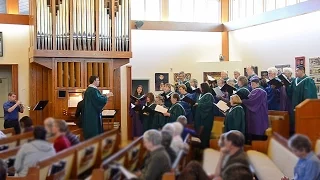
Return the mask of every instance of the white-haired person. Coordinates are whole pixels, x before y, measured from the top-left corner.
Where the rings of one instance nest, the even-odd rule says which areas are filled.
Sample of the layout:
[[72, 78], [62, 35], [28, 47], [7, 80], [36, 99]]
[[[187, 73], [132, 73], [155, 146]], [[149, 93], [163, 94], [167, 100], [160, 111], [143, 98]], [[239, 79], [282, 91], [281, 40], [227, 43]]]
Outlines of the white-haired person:
[[184, 140], [189, 133], [192, 136], [196, 137], [198, 136], [196, 132], [193, 130], [185, 126], [187, 126], [187, 118], [184, 116], [182, 115], [177, 118], [177, 122], [180, 122], [183, 126], [183, 131], [181, 135], [182, 139]]
[[169, 156], [164, 148], [161, 143], [162, 143], [162, 139], [161, 132], [156, 130], [149, 130], [144, 133], [143, 138], [143, 143], [145, 148], [149, 151], [150, 155], [146, 160], [144, 166], [144, 168], [140, 171], [136, 173], [139, 179], [146, 180], [161, 180], [164, 173], [169, 172], [171, 169], [171, 162]]
[[221, 71], [220, 76], [221, 74], [221, 80], [222, 78], [225, 82], [229, 79], [228, 75], [228, 72], [226, 70], [222, 70], [224, 71]]
[[280, 91], [279, 87], [275, 87], [277, 86], [271, 84], [270, 82], [274, 79], [281, 82], [281, 80], [277, 78], [278, 74], [278, 69], [274, 67], [271, 67], [267, 69], [268, 73], [269, 82], [265, 90], [267, 92], [268, 110], [280, 110]]
[[175, 122], [171, 124], [174, 126], [174, 133], [172, 141], [170, 147], [174, 150], [176, 154], [178, 154], [180, 150], [184, 149], [188, 149], [188, 146], [185, 144], [184, 143], [182, 138], [181, 135], [183, 131], [183, 127], [181, 123], [179, 122]]

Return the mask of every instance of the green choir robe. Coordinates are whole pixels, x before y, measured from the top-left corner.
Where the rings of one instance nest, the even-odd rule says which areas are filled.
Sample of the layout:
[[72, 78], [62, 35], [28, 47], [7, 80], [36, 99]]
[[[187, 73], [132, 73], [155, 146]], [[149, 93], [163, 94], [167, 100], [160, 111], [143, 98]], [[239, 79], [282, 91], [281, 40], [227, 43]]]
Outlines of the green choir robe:
[[143, 128], [143, 132], [147, 132], [145, 131], [152, 129], [154, 124], [155, 118], [155, 114], [156, 112], [154, 111], [156, 106], [157, 105], [153, 103], [149, 104], [148, 103], [144, 106], [146, 106], [150, 108], [150, 111], [143, 111], [142, 109], [142, 120]]
[[180, 105], [178, 101], [176, 104], [174, 104], [169, 108], [168, 113], [170, 113], [170, 118], [169, 116], [167, 122], [170, 123], [175, 122], [180, 115], [184, 115], [185, 116], [186, 114], [184, 109], [181, 104]]
[[[153, 122], [152, 129], [162, 129], [163, 126], [167, 123], [167, 119], [166, 118], [163, 114], [159, 112], [155, 112], [154, 118]], [[164, 105], [162, 106], [166, 108]]]
[[98, 135], [102, 133], [103, 131], [103, 127], [101, 115], [103, 108], [107, 102], [107, 97], [101, 94], [99, 90], [97, 88], [89, 86], [85, 92], [84, 97], [83, 120], [82, 118], [82, 124], [84, 136], [85, 139], [88, 139]]
[[[198, 105], [196, 108], [195, 123], [195, 128], [198, 133], [202, 133], [200, 135], [201, 143], [204, 148], [209, 147], [211, 134], [212, 129], [213, 125], [214, 112], [213, 110], [214, 102], [214, 98], [211, 93], [207, 93], [205, 94], [201, 94], [198, 99], [197, 101]], [[201, 130], [202, 128], [202, 132], [198, 132]]]
[[301, 78], [297, 78], [291, 83], [291, 87], [288, 90], [288, 96], [292, 98], [292, 108], [295, 109], [295, 107], [306, 99], [317, 99], [317, 89], [315, 85], [314, 80], [309, 77], [305, 75], [305, 76]]
[[235, 106], [230, 108], [226, 115], [225, 121], [224, 122], [225, 126], [224, 131], [227, 132], [231, 130], [237, 130], [241, 132], [245, 135], [245, 121], [246, 123], [245, 117], [245, 113], [243, 108], [241, 105], [237, 105]]

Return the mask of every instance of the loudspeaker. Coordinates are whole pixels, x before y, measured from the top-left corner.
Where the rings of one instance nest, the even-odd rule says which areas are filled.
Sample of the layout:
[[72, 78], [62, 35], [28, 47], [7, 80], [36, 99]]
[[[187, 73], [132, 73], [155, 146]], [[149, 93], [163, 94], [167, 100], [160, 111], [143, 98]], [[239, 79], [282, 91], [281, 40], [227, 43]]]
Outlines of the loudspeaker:
[[66, 96], [66, 91], [58, 91], [58, 98], [65, 98]]
[[135, 25], [136, 29], [140, 29], [144, 24], [144, 22], [142, 21], [135, 21]]

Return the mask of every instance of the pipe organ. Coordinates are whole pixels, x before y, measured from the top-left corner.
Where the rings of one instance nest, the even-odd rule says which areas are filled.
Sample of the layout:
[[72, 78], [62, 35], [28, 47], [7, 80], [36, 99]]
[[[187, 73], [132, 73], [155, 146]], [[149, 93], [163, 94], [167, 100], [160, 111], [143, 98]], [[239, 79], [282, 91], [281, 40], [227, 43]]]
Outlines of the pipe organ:
[[[30, 72], [30, 105], [35, 104], [38, 100], [49, 99], [49, 104], [43, 116], [43, 117], [50, 116], [69, 120], [74, 108], [68, 107], [70, 98], [68, 94], [78, 93], [85, 90], [89, 84], [88, 80], [91, 75], [97, 75], [100, 79], [100, 90], [111, 90], [115, 96], [111, 98], [106, 108], [120, 110], [116, 113], [119, 122], [121, 102], [120, 91], [121, 87], [120, 78], [120, 67], [128, 63], [132, 56], [131, 45], [130, 12], [130, 0], [30, 0], [30, 32], [31, 36], [30, 40], [29, 57], [31, 65]], [[41, 124], [43, 120], [39, 118], [38, 112], [31, 112], [30, 114], [35, 120], [37, 124]], [[62, 97], [58, 95], [62, 91], [66, 92], [66, 97]]]

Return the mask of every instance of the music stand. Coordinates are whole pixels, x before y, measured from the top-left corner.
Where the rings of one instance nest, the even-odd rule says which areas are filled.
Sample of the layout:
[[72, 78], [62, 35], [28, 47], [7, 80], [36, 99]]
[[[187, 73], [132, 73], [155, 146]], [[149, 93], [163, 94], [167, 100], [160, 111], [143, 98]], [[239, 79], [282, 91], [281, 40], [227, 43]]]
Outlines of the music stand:
[[49, 101], [47, 100], [42, 100], [40, 101], [39, 101], [33, 109], [33, 111], [40, 111], [40, 117], [41, 121], [43, 121], [42, 116], [43, 109], [45, 108]]

